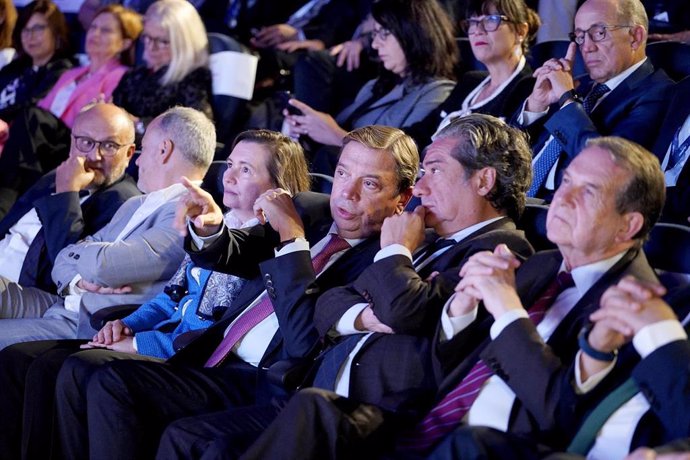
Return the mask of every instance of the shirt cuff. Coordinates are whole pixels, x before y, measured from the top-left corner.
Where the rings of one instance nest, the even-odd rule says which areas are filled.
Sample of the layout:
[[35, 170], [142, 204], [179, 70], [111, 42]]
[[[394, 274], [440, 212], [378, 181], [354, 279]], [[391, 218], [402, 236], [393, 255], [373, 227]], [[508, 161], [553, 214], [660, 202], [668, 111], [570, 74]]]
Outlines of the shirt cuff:
[[548, 110], [541, 112], [535, 112], [527, 111], [526, 108], [527, 101], [523, 102], [521, 111], [518, 117], [518, 123], [523, 126], [528, 126], [532, 124], [538, 120], [548, 114]]
[[221, 229], [216, 233], [205, 237], [197, 235], [194, 228], [195, 227], [191, 224], [191, 220], [187, 219], [187, 225], [189, 233], [196, 250], [200, 250], [203, 249], [211, 244], [220, 237], [225, 227], [224, 223], [221, 224]]
[[134, 336], [132, 342], [133, 349], [138, 353], [138, 349], [136, 336]]
[[307, 39], [303, 29], [297, 29], [297, 34], [296, 41], [304, 41]]
[[515, 321], [522, 318], [528, 319], [529, 317], [527, 311], [522, 308], [517, 309], [512, 309], [501, 315], [492, 325], [490, 329], [490, 334], [492, 341], [509, 325]]
[[580, 362], [582, 354], [581, 350], [576, 354], [574, 367], [575, 373], [575, 390], [577, 394], [584, 394], [590, 391], [598, 385], [610, 372], [614, 368], [617, 358], [612, 361], [602, 370], [590, 376], [584, 383], [581, 376]]
[[688, 336], [680, 322], [676, 320], [664, 320], [644, 327], [633, 337], [633, 345], [642, 358], [646, 357], [657, 349], [671, 342], [681, 340], [687, 340]]
[[88, 291], [85, 290], [77, 286], [78, 282], [81, 281], [82, 278], [80, 274], [78, 274], [74, 276], [74, 277], [70, 282], [67, 288], [67, 290], [66, 294], [69, 295], [81, 295]]
[[407, 257], [412, 262], [412, 255], [408, 248], [401, 244], [396, 243], [387, 246], [378, 251], [374, 258], [374, 262], [378, 262], [378, 261], [387, 257], [397, 255], [401, 255]]
[[440, 337], [441, 341], [445, 341], [449, 340], [469, 326], [476, 319], [478, 311], [478, 305], [470, 312], [463, 315], [452, 317], [449, 316], [448, 311], [455, 294], [453, 294], [446, 303], [443, 308], [441, 318], [441, 333]]
[[277, 257], [289, 254], [294, 252], [301, 251], [309, 251], [310, 247], [309, 243], [306, 239], [302, 238], [297, 238], [292, 242], [285, 244], [282, 248], [275, 250], [275, 256]]
[[356, 319], [364, 309], [368, 307], [369, 303], [358, 303], [349, 308], [337, 322], [334, 327], [335, 331], [342, 335], [350, 335], [359, 333], [370, 332], [368, 331], [361, 331], [356, 329], [355, 324]]

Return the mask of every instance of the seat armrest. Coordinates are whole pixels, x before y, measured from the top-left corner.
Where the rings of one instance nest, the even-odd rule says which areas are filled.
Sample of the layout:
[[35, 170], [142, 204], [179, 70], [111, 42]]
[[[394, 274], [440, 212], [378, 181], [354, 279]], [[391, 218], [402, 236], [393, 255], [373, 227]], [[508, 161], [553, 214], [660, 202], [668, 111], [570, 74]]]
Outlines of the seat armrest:
[[92, 328], [98, 331], [109, 321], [120, 319], [128, 315], [137, 309], [141, 305], [137, 304], [125, 304], [102, 308], [91, 315], [90, 320], [90, 324]]

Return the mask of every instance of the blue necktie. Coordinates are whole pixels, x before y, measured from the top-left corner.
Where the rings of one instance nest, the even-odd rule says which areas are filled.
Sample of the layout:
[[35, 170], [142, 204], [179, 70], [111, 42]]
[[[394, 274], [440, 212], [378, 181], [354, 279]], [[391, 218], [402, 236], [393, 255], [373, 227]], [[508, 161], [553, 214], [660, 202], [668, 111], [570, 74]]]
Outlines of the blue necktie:
[[336, 379], [342, 365], [364, 335], [365, 334], [354, 334], [348, 336], [324, 354], [317, 371], [312, 386], [333, 391], [335, 388]]
[[[543, 150], [542, 154], [534, 165], [533, 180], [530, 188], [526, 195], [529, 197], [535, 197], [537, 193], [544, 183], [551, 169], [556, 162], [563, 148], [556, 138], [552, 138]], [[606, 93], [610, 90], [607, 85], [596, 85], [583, 101], [583, 108], [587, 114], [591, 113], [597, 101]]]

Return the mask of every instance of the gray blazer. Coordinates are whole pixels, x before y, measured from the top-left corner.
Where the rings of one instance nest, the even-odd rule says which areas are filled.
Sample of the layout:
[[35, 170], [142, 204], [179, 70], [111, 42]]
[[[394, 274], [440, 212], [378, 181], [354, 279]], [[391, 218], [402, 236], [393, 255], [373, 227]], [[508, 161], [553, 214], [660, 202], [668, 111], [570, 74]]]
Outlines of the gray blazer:
[[138, 196], [130, 199], [122, 205], [109, 223], [99, 231], [77, 243], [69, 245], [59, 252], [51, 275], [58, 288], [58, 293], [64, 290], [78, 273], [85, 280], [104, 286], [112, 287], [131, 286], [132, 292], [128, 294], [109, 294], [85, 293], [81, 300], [78, 336], [88, 337], [92, 330], [89, 325], [89, 316], [103, 307], [124, 304], [141, 304], [163, 290], [166, 282], [175, 272], [184, 257], [183, 242], [182, 238], [172, 226], [176, 203], [172, 201], [161, 206], [120, 240], [114, 241], [147, 196]]
[[[455, 82], [443, 79], [429, 81], [420, 85], [414, 85], [404, 82], [397, 85], [388, 93], [381, 98], [369, 104], [368, 108], [354, 119], [350, 121], [351, 126], [343, 126], [346, 130], [374, 124], [384, 125], [401, 128], [408, 126], [425, 118], [430, 112], [438, 107], [448, 96], [455, 86]], [[344, 123], [351, 117], [353, 113], [366, 103], [372, 96], [372, 91], [376, 80], [371, 80], [364, 85], [351, 105], [346, 108], [337, 116], [336, 121], [340, 124]]]

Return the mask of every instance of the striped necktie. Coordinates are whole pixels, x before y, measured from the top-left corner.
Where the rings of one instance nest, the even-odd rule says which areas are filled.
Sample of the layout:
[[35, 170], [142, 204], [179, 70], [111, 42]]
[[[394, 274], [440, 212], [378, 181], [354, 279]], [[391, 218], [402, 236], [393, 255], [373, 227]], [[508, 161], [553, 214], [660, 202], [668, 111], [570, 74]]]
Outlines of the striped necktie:
[[[445, 396], [423, 419], [408, 435], [402, 437], [398, 445], [400, 450], [410, 450], [420, 452], [426, 451], [432, 447], [441, 439], [457, 427], [478, 396], [484, 384], [493, 374], [492, 370], [480, 359], [458, 385]], [[572, 276], [566, 272], [560, 272], [528, 311], [530, 319], [536, 326], [542, 321], [547, 310], [562, 291], [574, 285]]]
[[[223, 362], [237, 342], [248, 332], [269, 316], [274, 310], [271, 300], [266, 291], [261, 294], [260, 299], [257, 303], [242, 314], [231, 326], [223, 339], [207, 361], [204, 367], [213, 367], [217, 366]], [[333, 255], [350, 247], [348, 242], [336, 234], [331, 234], [329, 241], [319, 253], [312, 258], [312, 263], [316, 276], [320, 273]]]

